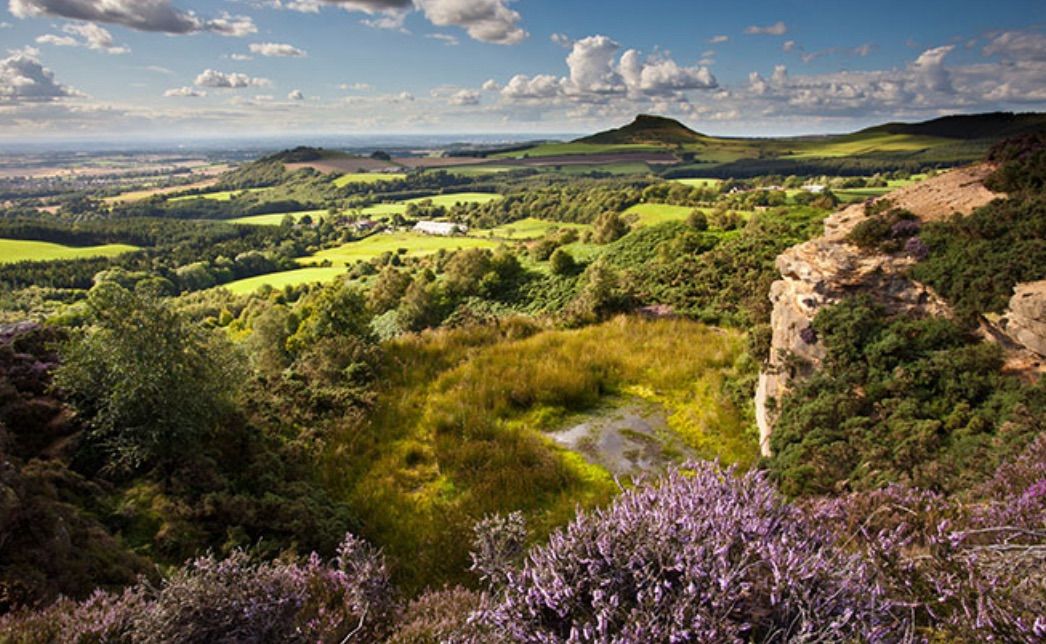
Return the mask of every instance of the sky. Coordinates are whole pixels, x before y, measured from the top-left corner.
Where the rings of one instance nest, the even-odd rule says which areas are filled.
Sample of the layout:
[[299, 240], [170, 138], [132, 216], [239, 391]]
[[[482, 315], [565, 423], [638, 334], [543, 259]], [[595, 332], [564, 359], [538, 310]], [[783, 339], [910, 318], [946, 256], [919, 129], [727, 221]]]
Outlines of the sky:
[[588, 132], [625, 123], [641, 112], [676, 117], [697, 130], [713, 134], [752, 136], [840, 132], [892, 120], [917, 121], [957, 112], [1046, 111], [1046, 3], [1042, 0], [909, 0], [905, 1], [799, 0], [714, 1], [710, 0], [0, 0], [0, 140], [241, 137], [304, 134], [515, 133]]

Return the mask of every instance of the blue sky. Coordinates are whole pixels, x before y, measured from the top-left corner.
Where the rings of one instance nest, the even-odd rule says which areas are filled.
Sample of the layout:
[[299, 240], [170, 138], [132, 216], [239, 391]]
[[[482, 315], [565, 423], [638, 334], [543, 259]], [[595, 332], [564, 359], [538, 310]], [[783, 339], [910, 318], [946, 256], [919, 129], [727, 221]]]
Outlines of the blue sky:
[[709, 133], [765, 135], [844, 131], [886, 120], [917, 120], [955, 112], [1046, 109], [1046, 3], [1041, 0], [877, 2], [810, 0], [727, 2], [665, 0], [0, 0], [0, 137], [8, 139], [126, 136], [201, 137], [299, 133], [520, 132], [582, 132], [620, 123], [641, 112], [667, 113]]

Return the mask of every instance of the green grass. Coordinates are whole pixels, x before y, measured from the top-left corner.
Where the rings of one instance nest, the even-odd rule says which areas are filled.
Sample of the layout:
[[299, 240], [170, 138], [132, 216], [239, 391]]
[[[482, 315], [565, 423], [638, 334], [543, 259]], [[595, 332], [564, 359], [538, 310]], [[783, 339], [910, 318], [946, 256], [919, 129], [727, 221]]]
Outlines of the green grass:
[[400, 180], [405, 179], [407, 175], [404, 173], [351, 173], [345, 174], [333, 180], [334, 185], [338, 187], [343, 187], [352, 183], [358, 183], [371, 184], [385, 181]]
[[378, 402], [369, 420], [347, 425], [330, 439], [323, 472], [334, 494], [348, 505], [361, 524], [362, 535], [383, 548], [407, 592], [429, 585], [468, 582], [468, 553], [473, 523], [490, 512], [524, 511], [534, 540], [543, 540], [549, 531], [573, 518], [576, 508], [604, 504], [618, 491], [607, 471], [556, 445], [544, 432], [561, 428], [571, 414], [596, 409], [622, 395], [640, 397], [666, 408], [670, 430], [699, 456], [747, 466], [757, 459], [757, 439], [748, 432], [744, 415], [733, 407], [723, 388], [743, 347], [743, 336], [682, 320], [658, 321], [622, 318], [579, 330], [528, 333], [529, 323], [508, 321], [501, 326], [451, 330], [404, 337], [387, 344]]
[[856, 156], [863, 154], [897, 152], [916, 152], [953, 142], [942, 138], [901, 134], [874, 134], [864, 133], [830, 137], [823, 140], [806, 140], [789, 145], [794, 150], [785, 158], [816, 158]]
[[[593, 173], [607, 173], [619, 176], [642, 174], [647, 174], [651, 172], [650, 166], [641, 162], [618, 162], [620, 163], [597, 164], [576, 164], [555, 166], [554, 173], [571, 176], [578, 175], [585, 175]], [[545, 166], [541, 169], [547, 171], [553, 167]]]
[[501, 195], [490, 193], [465, 192], [439, 195], [430, 197], [416, 198], [397, 202], [377, 204], [360, 209], [361, 215], [375, 219], [386, 218], [396, 214], [404, 215], [409, 204], [431, 201], [434, 206], [441, 206], [448, 209], [458, 203], [467, 204], [474, 203], [483, 204], [502, 199]]
[[502, 173], [517, 169], [512, 166], [467, 165], [453, 166], [435, 168], [427, 171], [432, 172], [441, 171], [462, 176], [483, 176]]
[[44, 261], [65, 260], [102, 257], [112, 257], [139, 250], [138, 247], [122, 244], [110, 244], [86, 247], [75, 247], [40, 241], [9, 239], [0, 238], [0, 264], [13, 263], [25, 261]]
[[722, 179], [704, 178], [686, 178], [682, 179], [675, 179], [676, 182], [694, 188], [717, 188], [722, 183]]
[[536, 158], [554, 156], [603, 154], [620, 153], [651, 152], [663, 152], [667, 148], [659, 146], [636, 144], [598, 144], [576, 143], [545, 143], [531, 148], [493, 155], [489, 158], [497, 159], [502, 158]]
[[226, 223], [261, 226], [279, 226], [287, 215], [291, 215], [296, 222], [307, 215], [311, 217], [314, 221], [321, 218], [325, 218], [328, 214], [328, 210], [312, 210], [284, 213], [276, 213], [270, 214], [249, 216], [226, 220], [220, 220]]
[[490, 230], [479, 230], [473, 232], [476, 236], [484, 236], [489, 234], [496, 238], [519, 240], [536, 239], [542, 237], [552, 228], [557, 227], [561, 229], [570, 228], [582, 231], [591, 227], [584, 224], [578, 224], [557, 222], [535, 218], [527, 218], [502, 225]]
[[196, 199], [205, 199], [217, 201], [229, 201], [238, 196], [245, 193], [253, 193], [271, 190], [273, 188], [253, 188], [244, 190], [228, 191], [222, 191], [181, 196], [169, 199], [170, 202], [181, 202]]
[[237, 295], [251, 294], [263, 286], [267, 285], [277, 289], [281, 289], [286, 286], [295, 286], [303, 284], [329, 282], [347, 274], [345, 267], [311, 267], [257, 276], [236, 281], [226, 284], [222, 287]]
[[495, 248], [501, 243], [494, 240], [471, 237], [449, 237], [433, 236], [409, 232], [401, 233], [379, 233], [358, 241], [348, 243], [338, 247], [321, 251], [309, 257], [298, 260], [304, 265], [312, 265], [328, 260], [336, 265], [348, 266], [362, 260], [369, 260], [388, 252], [398, 253], [401, 249], [405, 249], [408, 256], [431, 254], [442, 249], [451, 250], [470, 248]]
[[631, 207], [622, 214], [626, 217], [635, 216], [637, 225], [652, 225], [674, 221], [684, 221], [695, 208], [691, 207], [649, 203], [643, 203]]

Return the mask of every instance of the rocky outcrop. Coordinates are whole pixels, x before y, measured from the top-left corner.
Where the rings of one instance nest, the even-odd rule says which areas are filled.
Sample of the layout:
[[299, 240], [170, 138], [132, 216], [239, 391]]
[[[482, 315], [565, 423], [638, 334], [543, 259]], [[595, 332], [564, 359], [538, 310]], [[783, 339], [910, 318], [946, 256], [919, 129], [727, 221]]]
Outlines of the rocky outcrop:
[[1000, 327], [1012, 341], [1039, 358], [1046, 358], [1046, 280], [1017, 285], [1008, 310], [1000, 323]]
[[[848, 233], [867, 217], [865, 204], [854, 204], [826, 218], [823, 236], [793, 247], [777, 257], [776, 266], [783, 277], [771, 287], [772, 315], [772, 342], [770, 358], [759, 378], [755, 403], [762, 453], [768, 457], [777, 403], [787, 391], [792, 379], [806, 376], [820, 365], [825, 352], [811, 326], [818, 310], [860, 292], [873, 295], [890, 313], [912, 311], [932, 315], [949, 315], [947, 304], [929, 288], [905, 276], [914, 260], [902, 254], [892, 255], [865, 251], [847, 242]], [[981, 165], [952, 171], [886, 196], [894, 205], [908, 210], [924, 221], [942, 218], [956, 212], [966, 214], [1000, 196], [987, 189], [982, 183], [992, 168]]]

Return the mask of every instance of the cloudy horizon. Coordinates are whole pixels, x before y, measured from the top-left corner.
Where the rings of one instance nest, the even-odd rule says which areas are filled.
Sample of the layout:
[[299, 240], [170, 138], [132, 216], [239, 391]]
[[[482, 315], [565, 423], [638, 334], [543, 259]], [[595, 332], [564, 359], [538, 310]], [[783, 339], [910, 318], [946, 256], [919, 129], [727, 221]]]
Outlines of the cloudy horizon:
[[666, 115], [710, 134], [763, 136], [842, 132], [885, 121], [929, 119], [946, 114], [992, 111], [1040, 111], [1046, 109], [1046, 4], [1011, 0], [988, 6], [968, 2], [856, 3], [842, 11], [839, 3], [762, 1], [717, 7], [675, 0], [642, 3], [614, 0], [594, 4], [501, 0], [8, 0], [0, 11], [0, 140], [129, 137], [186, 138], [379, 133], [553, 133], [589, 131], [622, 124], [641, 112]]

